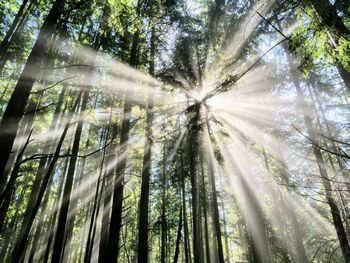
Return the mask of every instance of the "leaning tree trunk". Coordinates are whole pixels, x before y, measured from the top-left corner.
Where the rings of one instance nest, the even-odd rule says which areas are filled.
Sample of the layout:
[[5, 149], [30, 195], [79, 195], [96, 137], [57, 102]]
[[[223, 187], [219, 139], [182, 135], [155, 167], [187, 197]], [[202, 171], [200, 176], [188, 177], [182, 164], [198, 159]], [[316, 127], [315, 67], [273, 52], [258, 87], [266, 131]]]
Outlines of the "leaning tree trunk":
[[37, 39], [27, 60], [27, 62], [15, 87], [4, 113], [0, 126], [0, 188], [2, 188], [6, 181], [5, 169], [10, 156], [13, 145], [22, 116], [24, 115], [27, 102], [34, 84], [40, 73], [41, 62], [44, 54], [47, 49], [48, 41], [57, 27], [62, 13], [64, 12], [64, 7], [66, 0], [56, 0], [44, 22]]
[[[342, 220], [339, 209], [333, 197], [333, 191], [328, 174], [326, 169], [326, 165], [323, 159], [322, 154], [319, 147], [315, 144], [317, 141], [317, 137], [315, 132], [313, 128], [312, 121], [305, 108], [306, 104], [300, 82], [299, 77], [296, 71], [291, 70], [292, 80], [297, 92], [298, 103], [302, 110], [305, 124], [307, 129], [307, 133], [312, 141], [312, 150], [317, 162], [320, 173], [322, 183], [325, 191], [326, 197], [327, 202], [330, 208], [334, 227], [335, 227], [340, 246], [344, 259], [346, 263], [350, 262], [350, 248], [345, 229]], [[290, 54], [286, 51], [290, 69], [293, 69], [294, 67]]]
[[[29, 200], [31, 205], [27, 207], [23, 220], [22, 226], [18, 237], [11, 255], [10, 262], [15, 263], [19, 262], [24, 252], [25, 247], [28, 241], [28, 237], [34, 221], [36, 215], [39, 209], [40, 205], [48, 184], [56, 166], [63, 143], [68, 131], [70, 124], [71, 117], [65, 126], [59, 141], [56, 148], [55, 152], [40, 185], [40, 187], [36, 196], [33, 200]], [[72, 113], [77, 108], [80, 100], [81, 95], [80, 93], [72, 109]]]
[[30, 1], [28, 8], [27, 5], [29, 0], [23, 0], [23, 1], [11, 25], [3, 39], [0, 45], [0, 75], [2, 75], [4, 67], [6, 63], [10, 56], [8, 50], [11, 45], [13, 40], [15, 39], [22, 27], [22, 25], [26, 19], [27, 14], [29, 13], [32, 5], [35, 1], [35, 0]]

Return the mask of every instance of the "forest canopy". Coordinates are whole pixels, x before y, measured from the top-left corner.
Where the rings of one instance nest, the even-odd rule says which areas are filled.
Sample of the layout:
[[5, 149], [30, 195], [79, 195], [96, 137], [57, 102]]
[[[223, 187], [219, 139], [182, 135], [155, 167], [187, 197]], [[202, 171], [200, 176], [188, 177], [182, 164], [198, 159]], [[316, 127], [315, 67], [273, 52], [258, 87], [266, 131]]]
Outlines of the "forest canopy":
[[265, 263], [350, 262], [350, 96], [350, 2], [346, 0], [116, 0], [7, 0], [0, 3], [0, 262], [96, 262], [227, 263], [242, 262]]

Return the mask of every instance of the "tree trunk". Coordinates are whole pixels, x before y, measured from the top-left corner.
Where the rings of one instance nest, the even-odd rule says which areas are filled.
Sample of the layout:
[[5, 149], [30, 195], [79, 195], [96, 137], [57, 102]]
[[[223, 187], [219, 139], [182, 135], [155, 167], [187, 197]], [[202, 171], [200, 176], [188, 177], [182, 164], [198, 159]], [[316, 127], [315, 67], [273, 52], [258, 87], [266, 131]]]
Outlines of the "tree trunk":
[[175, 249], [174, 260], [173, 262], [175, 263], [179, 262], [178, 261], [180, 250], [181, 233], [182, 229], [182, 207], [180, 207], [179, 223], [177, 233]]
[[26, 11], [26, 8], [27, 4], [29, 0], [23, 0], [23, 1], [11, 25], [3, 39], [0, 45], [0, 75], [2, 75], [4, 67], [9, 57], [8, 48], [10, 47], [15, 35], [17, 35], [19, 30], [21, 29], [21, 25], [25, 19], [26, 15], [27, 15], [26, 12], [30, 7], [34, 1], [31, 1], [29, 6]]
[[187, 146], [189, 162], [189, 168], [191, 184], [192, 206], [192, 223], [193, 247], [194, 263], [202, 262], [203, 258], [202, 253], [202, 249], [200, 245], [200, 231], [199, 208], [198, 183], [197, 164], [198, 150], [197, 148], [199, 143], [200, 117], [200, 112], [201, 104], [197, 103], [187, 108], [189, 117], [188, 132], [188, 144]]
[[218, 261], [221, 263], [225, 263], [224, 259], [222, 242], [222, 238], [220, 224], [220, 219], [218, 207], [217, 193], [216, 188], [215, 175], [214, 162], [215, 162], [212, 150], [211, 150], [209, 134], [210, 134], [208, 116], [206, 115], [206, 120], [207, 137], [206, 135], [207, 141], [207, 148], [209, 149], [208, 158], [209, 173], [212, 190], [212, 196], [213, 214], [213, 218], [215, 230], [217, 244], [218, 254]]
[[202, 190], [203, 208], [204, 226], [205, 236], [205, 240], [206, 258], [206, 263], [210, 263], [210, 253], [209, 236], [207, 212], [207, 205], [208, 207], [207, 200], [207, 193], [205, 183], [205, 175], [204, 170], [203, 157], [201, 157], [202, 173]]
[[161, 209], [161, 258], [160, 263], [165, 263], [166, 261], [166, 253], [165, 255], [166, 249], [166, 232], [167, 228], [166, 215], [166, 161], [165, 157], [166, 153], [165, 145], [164, 143], [163, 150], [163, 165], [162, 170], [161, 187], [162, 191], [161, 198], [162, 202]]
[[[54, 237], [54, 229], [52, 229], [55, 225], [58, 212], [59, 208], [59, 203], [61, 194], [66, 176], [67, 171], [68, 167], [69, 159], [67, 158], [65, 162], [64, 169], [64, 170], [60, 179], [58, 188], [57, 193], [57, 195], [51, 208], [51, 213], [53, 213], [50, 219], [49, 220], [49, 226], [48, 231], [49, 229], [49, 235], [47, 239], [43, 261], [43, 263], [47, 263], [49, 258], [51, 247], [52, 242]], [[70, 152], [70, 150], [67, 151]]]
[[24, 114], [28, 99], [33, 86], [39, 75], [42, 58], [46, 49], [47, 51], [48, 39], [51, 37], [57, 26], [65, 5], [65, 0], [56, 0], [44, 22], [37, 39], [24, 67], [24, 68], [11, 96], [4, 113], [0, 126], [0, 187], [4, 185], [7, 181], [5, 173], [7, 162], [10, 156], [13, 145], [21, 119]]
[[[111, 212], [111, 217], [108, 232], [108, 239], [106, 251], [102, 251], [102, 258], [98, 261], [102, 263], [109, 262], [114, 263], [118, 261], [117, 256], [118, 258], [119, 248], [120, 232], [122, 221], [124, 177], [127, 161], [127, 149], [129, 138], [129, 132], [131, 125], [130, 117], [132, 108], [132, 104], [130, 100], [133, 91], [129, 88], [125, 93], [123, 113], [123, 117], [120, 134], [120, 143], [118, 151], [118, 157], [119, 159], [117, 163], [115, 172], [113, 194]], [[133, 39], [129, 62], [130, 66], [137, 67], [138, 63], [138, 57], [139, 31], [136, 31], [133, 36]]]
[[51, 180], [48, 185], [48, 188], [45, 194], [45, 195], [41, 209], [41, 212], [38, 219], [38, 223], [36, 228], [35, 233], [33, 236], [33, 243], [31, 248], [30, 251], [28, 259], [28, 263], [32, 263], [34, 260], [35, 253], [37, 252], [38, 246], [40, 239], [42, 231], [43, 223], [44, 223], [46, 210], [49, 199], [50, 193], [51, 193], [51, 189], [52, 177]]
[[182, 207], [183, 211], [184, 237], [184, 247], [185, 259], [185, 263], [190, 263], [191, 261], [191, 252], [189, 238], [189, 234], [187, 218], [186, 198], [186, 191], [185, 172], [184, 168], [183, 157], [181, 153], [180, 152], [181, 170], [181, 177], [182, 197]]
[[[70, 120], [69, 119], [63, 131], [50, 164], [47, 169], [46, 174], [45, 174], [37, 194], [35, 200], [29, 200], [30, 207], [28, 205], [25, 213], [21, 229], [13, 250], [11, 256], [10, 263], [17, 263], [21, 258], [25, 248], [30, 231], [34, 221], [36, 215], [39, 208], [48, 183], [56, 166], [59, 157], [60, 151], [69, 128], [70, 124], [69, 125]], [[73, 107], [72, 112], [74, 112], [77, 107], [80, 100], [81, 95], [80, 93]]]
[[[325, 190], [326, 198], [328, 204], [330, 208], [334, 226], [337, 234], [340, 245], [344, 259], [346, 263], [350, 262], [350, 248], [345, 229], [343, 225], [339, 209], [333, 197], [333, 191], [328, 174], [326, 169], [326, 165], [323, 159], [322, 154], [318, 146], [313, 143], [312, 145], [312, 149], [317, 162], [320, 173], [322, 183]], [[299, 77], [295, 71], [291, 70], [292, 80], [297, 91], [298, 103], [302, 110], [304, 119], [308, 134], [313, 142], [318, 142], [317, 137], [314, 131], [311, 118], [306, 111], [306, 103], [304, 97], [303, 92], [301, 88]], [[287, 56], [290, 68], [293, 69], [294, 67], [290, 54], [286, 51]]]
[[[148, 104], [146, 120], [146, 137], [144, 149], [143, 163], [142, 174], [142, 178], [140, 200], [139, 218], [138, 253], [138, 261], [139, 263], [143, 262], [148, 263], [148, 232], [149, 196], [149, 184], [151, 173], [151, 152], [153, 143], [152, 134], [153, 112], [152, 114], [153, 106], [153, 102], [152, 95], [148, 93]], [[150, 61], [149, 74], [154, 77], [154, 70], [155, 48], [155, 29], [153, 26], [152, 31], [151, 40]]]
[[[82, 132], [83, 124], [83, 120], [80, 120], [77, 126], [74, 138], [70, 161], [69, 163], [68, 170], [66, 177], [66, 181], [64, 189], [62, 202], [60, 206], [60, 210], [58, 218], [58, 222], [52, 257], [52, 262], [58, 263], [61, 261], [64, 239], [66, 232], [66, 226], [68, 211], [71, 200], [71, 195], [74, 178], [76, 162], [77, 162], [77, 157], [79, 152], [80, 140]], [[81, 115], [84, 114], [87, 104], [89, 97], [89, 93], [87, 89], [84, 92], [82, 104], [81, 109]]]
[[[93, 202], [92, 212], [91, 214], [90, 221], [87, 238], [86, 248], [84, 258], [84, 263], [89, 263], [91, 260], [93, 245], [94, 238], [96, 229], [96, 223], [97, 217], [99, 213], [100, 204], [102, 195], [102, 191], [100, 191], [101, 186], [100, 188], [101, 183], [103, 185], [105, 181], [105, 176], [104, 178], [103, 175], [103, 169], [105, 161], [106, 151], [106, 146], [108, 138], [109, 132], [109, 127], [106, 127], [104, 148], [103, 151], [101, 163], [99, 176], [98, 176], [96, 188], [95, 195]], [[103, 177], [103, 181], [102, 178]]]

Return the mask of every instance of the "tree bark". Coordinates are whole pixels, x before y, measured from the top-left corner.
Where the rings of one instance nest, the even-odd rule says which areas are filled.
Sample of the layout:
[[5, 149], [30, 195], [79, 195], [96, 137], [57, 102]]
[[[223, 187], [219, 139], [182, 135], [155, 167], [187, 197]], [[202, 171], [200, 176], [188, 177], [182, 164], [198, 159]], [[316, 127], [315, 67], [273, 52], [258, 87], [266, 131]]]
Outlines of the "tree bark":
[[52, 35], [58, 24], [62, 13], [63, 13], [66, 0], [56, 0], [44, 22], [37, 39], [24, 67], [24, 68], [11, 96], [4, 113], [0, 126], [0, 187], [6, 184], [7, 179], [5, 173], [7, 162], [10, 156], [13, 145], [21, 119], [24, 114], [28, 99], [33, 86], [39, 75], [39, 70], [44, 53], [47, 50], [48, 40]]
[[[113, 196], [112, 200], [111, 215], [108, 233], [108, 239], [106, 251], [102, 251], [102, 258], [98, 261], [102, 263], [109, 262], [113, 263], [118, 262], [120, 232], [122, 221], [124, 177], [127, 161], [127, 152], [129, 137], [129, 131], [131, 127], [131, 123], [130, 119], [132, 107], [130, 99], [132, 96], [132, 88], [125, 91], [125, 95], [123, 111], [123, 117], [120, 134], [120, 143], [118, 151], [118, 157], [119, 159], [116, 165], [114, 181]], [[137, 67], [138, 63], [138, 49], [140, 32], [136, 31], [133, 36], [132, 44], [129, 62], [129, 66]], [[140, 8], [140, 1], [138, 1], [138, 11]]]
[[160, 263], [165, 263], [166, 261], [166, 232], [167, 228], [166, 215], [166, 158], [165, 160], [166, 150], [165, 145], [164, 143], [163, 150], [163, 162], [162, 167], [161, 188], [161, 197], [161, 204], [162, 202], [161, 209], [161, 258]]
[[204, 227], [204, 231], [205, 245], [206, 263], [210, 263], [210, 254], [209, 235], [208, 224], [207, 205], [208, 207], [207, 200], [207, 194], [205, 180], [205, 175], [204, 168], [203, 157], [201, 154], [201, 177], [202, 181], [201, 183], [202, 193], [201, 197], [203, 202], [203, 207]]
[[190, 263], [191, 261], [191, 252], [189, 238], [189, 234], [187, 218], [186, 193], [185, 171], [184, 168], [183, 157], [181, 153], [180, 152], [181, 170], [181, 177], [182, 197], [182, 204], [183, 214], [184, 234], [184, 247], [185, 259], [185, 263]]
[[[27, 206], [19, 236], [18, 237], [11, 255], [10, 263], [17, 263], [21, 258], [24, 252], [28, 237], [36, 215], [39, 208], [48, 183], [56, 166], [62, 146], [70, 125], [69, 123], [70, 119], [69, 119], [63, 131], [60, 139], [58, 143], [53, 157], [48, 167], [37, 193], [35, 200], [29, 200], [30, 206]], [[77, 107], [80, 100], [81, 95], [80, 93], [73, 107], [72, 112], [74, 112]]]
[[[325, 190], [326, 198], [328, 204], [330, 208], [334, 226], [336, 230], [337, 235], [340, 245], [344, 259], [346, 263], [350, 262], [350, 248], [345, 229], [343, 225], [339, 209], [332, 195], [333, 191], [328, 174], [326, 169], [326, 165], [323, 159], [322, 154], [319, 148], [313, 143], [312, 146], [312, 150], [317, 162], [320, 173], [322, 183]], [[306, 111], [306, 104], [300, 82], [299, 77], [295, 71], [291, 70], [292, 80], [296, 89], [297, 93], [298, 103], [302, 110], [304, 119], [308, 134], [313, 142], [318, 142], [317, 137], [314, 131], [311, 118]], [[286, 51], [287, 56], [289, 65], [292, 70], [294, 67], [290, 54]]]
[[0, 75], [2, 75], [4, 67], [9, 57], [8, 48], [10, 47], [13, 40], [20, 30], [23, 23], [27, 14], [26, 14], [32, 5], [35, 1], [30, 1], [29, 7], [26, 9], [29, 0], [23, 0], [23, 1], [11, 25], [3, 39], [0, 45]]
[[91, 214], [88, 232], [85, 252], [84, 259], [84, 263], [90, 263], [92, 254], [93, 244], [95, 234], [96, 230], [96, 222], [99, 211], [101, 201], [102, 193], [100, 185], [102, 184], [103, 185], [105, 181], [105, 176], [104, 178], [103, 175], [103, 169], [105, 161], [106, 151], [106, 147], [109, 131], [109, 127], [106, 127], [105, 138], [104, 149], [103, 151], [101, 163], [99, 176], [98, 176], [96, 188], [95, 195], [93, 202], [92, 212]]
[[[79, 152], [80, 140], [82, 132], [83, 124], [83, 119], [78, 122], [75, 134], [72, 149], [72, 156], [69, 163], [63, 195], [63, 197], [58, 218], [58, 222], [52, 257], [52, 262], [57, 263], [61, 261], [64, 239], [66, 232], [66, 226], [68, 211], [70, 205], [71, 199], [71, 195], [74, 177], [77, 158]], [[81, 114], [84, 114], [87, 104], [89, 97], [89, 93], [87, 89], [84, 92], [82, 104], [81, 109]]]
[[[213, 153], [211, 150], [211, 146], [207, 144], [209, 150], [208, 157], [209, 174], [212, 190], [212, 197], [213, 213], [213, 217], [215, 230], [217, 245], [218, 256], [218, 260], [220, 263], [224, 263], [225, 262], [223, 253], [222, 238], [221, 230], [220, 225], [220, 218], [218, 206], [218, 202], [215, 178], [214, 159]], [[207, 139], [207, 143], [210, 144], [210, 140], [209, 136], [210, 133], [208, 117], [206, 114], [206, 119]]]
[[180, 207], [179, 222], [178, 227], [176, 240], [175, 247], [174, 261], [172, 262], [177, 263], [178, 261], [180, 250], [181, 233], [182, 229], [182, 207]]
[[[153, 102], [152, 95], [148, 93], [148, 104], [146, 120], [146, 137], [144, 149], [141, 189], [140, 201], [139, 218], [138, 248], [138, 261], [139, 263], [143, 262], [148, 263], [148, 232], [149, 196], [149, 184], [151, 173], [151, 152], [153, 143], [152, 134], [153, 112], [152, 114], [153, 106]], [[155, 27], [152, 28], [151, 42], [150, 59], [150, 63], [149, 74], [154, 77], [154, 70], [155, 48]]]

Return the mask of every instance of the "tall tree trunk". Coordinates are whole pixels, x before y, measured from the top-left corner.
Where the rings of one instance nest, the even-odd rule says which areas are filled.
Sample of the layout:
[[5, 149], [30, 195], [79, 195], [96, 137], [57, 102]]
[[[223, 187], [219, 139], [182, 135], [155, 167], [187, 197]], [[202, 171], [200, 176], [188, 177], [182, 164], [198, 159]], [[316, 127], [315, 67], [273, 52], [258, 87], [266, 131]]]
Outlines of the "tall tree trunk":
[[180, 243], [181, 239], [182, 223], [182, 206], [180, 206], [179, 222], [178, 227], [176, 241], [175, 246], [174, 261], [172, 262], [177, 263], [178, 261], [178, 260], [180, 252]]
[[205, 240], [206, 258], [206, 263], [210, 263], [210, 254], [209, 235], [208, 224], [207, 205], [208, 207], [207, 200], [207, 194], [205, 182], [205, 175], [204, 170], [203, 157], [201, 156], [202, 175], [202, 192], [203, 208], [204, 226], [205, 236]]
[[7, 162], [10, 156], [13, 145], [21, 119], [24, 114], [28, 99], [33, 86], [39, 75], [42, 58], [47, 48], [49, 38], [51, 37], [57, 26], [64, 10], [65, 0], [56, 0], [46, 18], [40, 31], [37, 39], [27, 60], [27, 62], [15, 87], [4, 113], [0, 126], [0, 189], [7, 181], [5, 173]]
[[[69, 119], [63, 131], [60, 139], [57, 145], [55, 152], [42, 181], [39, 189], [37, 194], [33, 200], [29, 200], [30, 206], [27, 206], [27, 209], [25, 213], [21, 229], [13, 250], [11, 256], [10, 263], [17, 263], [21, 258], [24, 252], [25, 247], [27, 243], [29, 234], [34, 221], [36, 215], [39, 208], [48, 183], [56, 166], [62, 146], [70, 125], [70, 119]], [[74, 112], [77, 107], [80, 100], [81, 95], [80, 93], [73, 107], [72, 112]]]
[[[16, 38], [16, 36], [21, 29], [21, 26], [24, 22], [26, 18], [27, 14], [30, 10], [32, 5], [36, 0], [32, 0], [29, 2], [29, 0], [23, 0], [23, 1], [11, 25], [3, 39], [0, 45], [0, 75], [2, 75], [4, 67], [7, 61], [10, 56], [8, 49], [11, 45], [12, 41]], [[27, 8], [28, 1], [29, 5]]]
[[[29, 197], [29, 200], [35, 200], [37, 192], [44, 174], [45, 170], [48, 161], [48, 157], [40, 159], [38, 167], [33, 184], [33, 188]], [[30, 262], [33, 260], [34, 254], [36, 251], [36, 245], [40, 236], [42, 228], [43, 218], [43, 213], [47, 204], [50, 191], [49, 187], [43, 203], [41, 215], [42, 215], [39, 221], [36, 229], [32, 247], [28, 261]], [[56, 130], [57, 118], [59, 112], [60, 112], [64, 97], [66, 87], [64, 87], [61, 92], [59, 98], [58, 102], [56, 106], [55, 113], [50, 126], [49, 130]], [[45, 143], [45, 146], [43, 148], [43, 154], [50, 152], [52, 147], [50, 143]], [[8, 183], [6, 187], [11, 186], [11, 178], [13, 173], [17, 175], [16, 167], [16, 163], [15, 165]], [[32, 204], [29, 201], [27, 205], [28, 212]], [[5, 214], [8, 208], [4, 208]], [[52, 180], [51, 180], [48, 187], [51, 185]], [[9, 193], [9, 197], [11, 196]], [[3, 208], [0, 209], [3, 210]], [[0, 222], [1, 224], [1, 219]]]
[[184, 237], [184, 247], [185, 259], [185, 263], [190, 263], [191, 261], [191, 252], [189, 238], [189, 234], [187, 216], [186, 196], [186, 190], [185, 173], [182, 153], [180, 151], [181, 171], [181, 177], [182, 197], [182, 207], [183, 211]]
[[203, 258], [202, 251], [200, 244], [200, 227], [199, 212], [198, 179], [197, 168], [198, 146], [200, 138], [199, 138], [201, 126], [200, 121], [200, 110], [201, 106], [200, 103], [195, 103], [187, 108], [188, 113], [189, 117], [188, 132], [188, 144], [187, 146], [189, 162], [189, 168], [191, 184], [192, 206], [192, 227], [193, 243], [193, 247], [194, 263], [202, 262]]
[[[312, 97], [312, 90], [316, 98], [314, 99], [315, 108], [317, 104], [318, 106], [321, 117], [317, 113], [317, 117], [319, 123], [321, 118], [323, 122], [326, 129], [326, 133], [328, 138], [329, 138], [331, 149], [334, 153], [339, 153], [339, 149], [336, 147], [335, 142], [331, 139], [334, 137], [332, 132], [331, 130], [331, 126], [328, 119], [327, 118], [323, 108], [319, 94], [316, 89], [314, 85], [311, 85], [309, 92]], [[345, 186], [348, 192], [350, 193], [350, 185], [348, 176], [346, 172], [346, 168], [341, 157], [335, 154], [335, 158], [341, 171], [341, 174], [345, 182]]]
[[[108, 239], [106, 251], [102, 251], [102, 259], [99, 258], [99, 262], [109, 262], [114, 263], [118, 261], [120, 232], [122, 221], [124, 177], [127, 161], [127, 152], [129, 137], [129, 131], [131, 127], [131, 123], [130, 116], [131, 116], [132, 104], [130, 100], [133, 91], [130, 88], [125, 91], [125, 95], [123, 111], [123, 117], [120, 134], [120, 143], [118, 151], [118, 160], [115, 171], [113, 194], [110, 221], [108, 232]], [[136, 31], [133, 36], [132, 44], [129, 62], [129, 66], [137, 67], [138, 63], [138, 49], [140, 32]], [[138, 11], [140, 8], [140, 1], [138, 1]]]
[[[271, 194], [272, 198], [272, 211], [276, 211], [274, 216], [278, 218], [277, 225], [277, 231], [273, 230], [271, 226], [270, 229], [271, 234], [273, 238], [274, 236], [276, 231], [277, 233], [281, 241], [285, 241], [289, 240], [288, 239], [286, 235], [285, 230], [286, 227], [284, 222], [283, 215], [286, 214], [283, 210], [285, 205], [282, 200], [282, 194], [276, 189], [274, 185], [270, 185], [269, 187], [268, 185], [268, 190]], [[289, 255], [288, 246], [283, 242], [280, 248], [278, 248], [279, 251], [282, 257], [283, 262], [287, 263], [291, 263], [288, 253]], [[268, 173], [268, 175], [272, 174], [271, 171], [268, 158], [264, 149], [262, 149], [262, 153], [265, 166], [266, 170]], [[269, 176], [268, 177], [268, 181], [269, 180], [273, 179]], [[279, 240], [274, 239], [274, 241], [278, 242]], [[308, 261], [306, 259], [305, 263]], [[291, 208], [286, 208], [289, 209]]]
[[95, 196], [93, 202], [92, 212], [91, 214], [88, 232], [85, 252], [84, 259], [84, 263], [89, 263], [91, 260], [93, 245], [94, 238], [96, 230], [96, 225], [97, 217], [99, 213], [100, 204], [102, 195], [101, 186], [100, 188], [101, 183], [103, 185], [105, 181], [105, 177], [103, 177], [103, 173], [106, 153], [106, 146], [108, 138], [109, 132], [109, 127], [106, 127], [105, 131], [104, 140], [104, 146], [101, 163], [100, 168], [99, 176], [98, 176], [96, 188], [95, 192]]
[[220, 219], [218, 205], [218, 201], [216, 188], [215, 175], [214, 162], [215, 162], [212, 150], [211, 149], [209, 135], [210, 137], [210, 131], [208, 117], [206, 114], [206, 124], [207, 134], [206, 138], [207, 144], [207, 148], [210, 149], [208, 154], [208, 158], [209, 174], [212, 190], [212, 196], [213, 214], [213, 218], [215, 230], [217, 244], [218, 254], [218, 261], [221, 263], [225, 263], [224, 259], [222, 241], [222, 237], [220, 225]]
[[[313, 152], [317, 162], [320, 173], [322, 183], [325, 190], [326, 198], [328, 204], [330, 208], [334, 226], [336, 230], [337, 235], [340, 245], [344, 259], [346, 263], [350, 262], [350, 248], [345, 229], [343, 225], [342, 220], [339, 209], [333, 197], [333, 191], [328, 174], [326, 169], [326, 165], [323, 159], [321, 151], [315, 143], [318, 141], [315, 132], [313, 128], [312, 121], [310, 117], [306, 111], [306, 104], [300, 82], [299, 77], [296, 71], [291, 70], [292, 80], [297, 92], [298, 102], [302, 110], [304, 119], [308, 134], [313, 142], [312, 147]], [[294, 67], [290, 54], [286, 51], [287, 56], [290, 68], [293, 69]]]
[[[106, 262], [106, 258], [107, 254], [106, 254], [108, 243], [109, 228], [111, 211], [111, 204], [113, 189], [113, 179], [115, 163], [118, 161], [116, 154], [117, 148], [115, 144], [113, 144], [110, 151], [111, 155], [108, 162], [113, 164], [112, 168], [109, 168], [109, 170], [106, 170], [102, 184], [103, 188], [103, 203], [102, 218], [100, 238], [99, 249], [99, 254], [98, 259], [100, 263]], [[116, 133], [117, 131], [116, 127], [114, 127], [113, 133]], [[111, 136], [114, 138], [117, 134]]]
[[[74, 178], [76, 164], [78, 156], [81, 136], [82, 132], [83, 124], [83, 118], [78, 123], [75, 134], [72, 149], [68, 170], [64, 189], [62, 202], [60, 206], [60, 210], [58, 218], [58, 222], [52, 257], [52, 262], [58, 263], [61, 261], [64, 239], [66, 232], [66, 226], [68, 211], [71, 200], [71, 195]], [[87, 89], [84, 92], [82, 104], [81, 109], [81, 115], [84, 114], [87, 104], [89, 97], [89, 93]]]
[[37, 250], [41, 235], [42, 231], [42, 229], [45, 218], [46, 209], [48, 204], [49, 198], [51, 191], [51, 189], [52, 177], [47, 188], [48, 188], [45, 194], [45, 195], [41, 209], [40, 215], [38, 217], [38, 221], [34, 236], [33, 237], [33, 243], [31, 248], [30, 251], [28, 259], [28, 263], [32, 263], [34, 260], [35, 252], [36, 254]]
[[[69, 158], [67, 158], [65, 162], [64, 169], [64, 170], [61, 177], [59, 181], [59, 183], [56, 196], [53, 204], [51, 208], [51, 212], [52, 214], [51, 218], [49, 218], [49, 229], [48, 227], [49, 233], [44, 251], [43, 262], [43, 263], [47, 263], [48, 262], [51, 249], [51, 245], [54, 237], [54, 233], [55, 231], [50, 226], [55, 226], [57, 216], [59, 208], [59, 203], [66, 176], [67, 171], [69, 162]], [[70, 152], [70, 150], [67, 151]]]
[[[153, 112], [152, 114], [153, 106], [153, 101], [152, 96], [149, 92], [148, 97], [148, 104], [146, 120], [146, 137], [144, 149], [142, 176], [140, 200], [139, 219], [138, 247], [138, 261], [139, 263], [143, 262], [148, 263], [148, 232], [149, 196], [149, 184], [151, 173], [151, 152], [153, 143], [152, 134]], [[152, 28], [151, 43], [150, 57], [149, 74], [154, 77], [155, 44], [155, 27]]]
[[11, 173], [10, 179], [3, 192], [1, 193], [0, 198], [1, 202], [0, 205], [0, 221], [1, 219], [0, 226], [0, 232], [2, 232], [7, 212], [11, 201], [11, 197], [13, 192], [13, 187], [15, 187], [15, 182], [18, 176], [20, 169], [22, 158], [23, 155], [30, 141], [31, 131], [28, 136], [27, 140], [22, 149], [19, 153], [16, 159], [13, 169]]
[[[5, 188], [0, 195], [0, 205], [1, 203], [0, 212], [0, 232], [2, 232], [3, 226], [7, 212], [10, 202], [11, 197], [13, 190], [14, 185], [18, 176], [19, 167], [21, 159], [18, 159], [19, 155], [18, 155], [9, 179], [7, 183]], [[57, 116], [61, 109], [63, 102], [66, 87], [64, 87], [61, 92], [59, 98], [58, 102], [56, 107], [54, 116], [50, 126], [49, 130], [54, 130], [56, 126], [57, 122]], [[42, 177], [44, 173], [45, 167], [48, 159], [44, 158], [39, 161], [39, 163], [33, 186], [36, 187], [40, 184]], [[44, 147], [43, 154], [48, 153], [51, 148], [50, 143], [46, 143]], [[32, 194], [36, 194], [37, 189], [32, 190]], [[34, 120], [34, 116], [32, 116], [32, 121]], [[32, 122], [30, 126], [32, 128]], [[33, 115], [35, 114], [30, 114]]]
[[[288, 205], [283, 203], [282, 206], [283, 213], [285, 213], [288, 219], [289, 218], [290, 219], [292, 228], [291, 227], [292, 233], [293, 241], [297, 254], [296, 252], [297, 259], [299, 263], [309, 262], [306, 252], [304, 244], [303, 239], [304, 234], [301, 228], [300, 224], [296, 215], [295, 211], [287, 206]], [[281, 165], [282, 169], [281, 174], [280, 172], [281, 181], [284, 185], [289, 186], [290, 182], [288, 176], [288, 170], [285, 163], [283, 155], [283, 149], [281, 149], [281, 145], [279, 143], [277, 146], [277, 152], [278, 156], [280, 156], [279, 164]], [[289, 192], [291, 190], [287, 187], [287, 191]]]
[[167, 228], [166, 215], [166, 157], [165, 159], [166, 152], [165, 143], [164, 141], [163, 152], [163, 157], [161, 185], [161, 198], [162, 202], [161, 209], [161, 258], [160, 263], [165, 263], [166, 261], [166, 253], [165, 255], [166, 249], [166, 232]]

